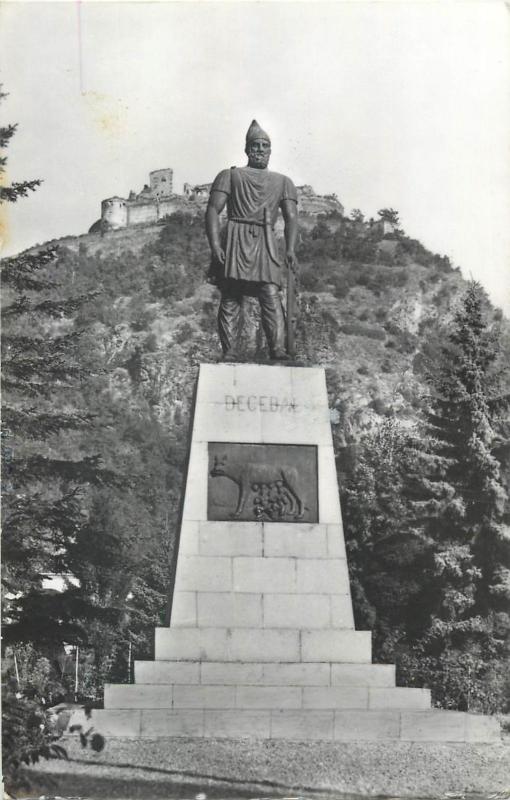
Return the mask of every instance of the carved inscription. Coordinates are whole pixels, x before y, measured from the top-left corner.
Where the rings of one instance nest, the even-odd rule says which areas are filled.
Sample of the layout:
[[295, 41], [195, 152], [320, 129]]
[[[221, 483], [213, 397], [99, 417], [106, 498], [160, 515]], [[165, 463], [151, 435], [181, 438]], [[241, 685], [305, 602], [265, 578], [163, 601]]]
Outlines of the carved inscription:
[[232, 411], [236, 410], [242, 412], [246, 411], [251, 412], [257, 411], [273, 413], [295, 413], [298, 407], [294, 398], [280, 398], [276, 396], [264, 395], [232, 395], [226, 394], [224, 399], [226, 411]]
[[284, 522], [294, 521], [318, 522], [317, 477], [317, 450], [315, 446], [301, 445], [238, 444], [226, 443], [209, 443], [208, 514], [209, 520], [242, 520]]

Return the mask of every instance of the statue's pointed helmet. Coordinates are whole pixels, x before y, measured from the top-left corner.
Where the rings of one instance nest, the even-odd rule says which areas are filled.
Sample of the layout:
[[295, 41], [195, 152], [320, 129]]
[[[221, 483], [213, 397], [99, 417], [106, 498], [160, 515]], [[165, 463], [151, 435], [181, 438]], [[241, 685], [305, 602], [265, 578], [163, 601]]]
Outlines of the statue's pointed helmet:
[[246, 134], [246, 146], [252, 141], [256, 139], [264, 139], [271, 145], [271, 141], [269, 135], [264, 131], [255, 119], [251, 123], [248, 130]]

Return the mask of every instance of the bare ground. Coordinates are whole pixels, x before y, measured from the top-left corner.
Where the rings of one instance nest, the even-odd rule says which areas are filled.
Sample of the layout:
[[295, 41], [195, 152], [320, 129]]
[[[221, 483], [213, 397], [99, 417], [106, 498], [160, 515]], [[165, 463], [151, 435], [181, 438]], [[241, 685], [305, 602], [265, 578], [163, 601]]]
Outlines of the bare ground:
[[250, 740], [162, 738], [150, 740], [109, 739], [103, 752], [99, 753], [81, 749], [75, 740], [66, 742], [70, 761], [48, 762], [38, 766], [33, 775], [36, 780], [32, 797], [48, 794], [69, 795], [91, 798], [134, 800], [138, 798], [192, 798], [204, 792], [208, 798], [277, 797], [292, 795], [361, 796], [390, 796], [424, 798], [438, 798], [450, 794], [510, 797], [510, 744], [507, 739], [500, 744], [442, 744], [358, 742], [305, 742]]

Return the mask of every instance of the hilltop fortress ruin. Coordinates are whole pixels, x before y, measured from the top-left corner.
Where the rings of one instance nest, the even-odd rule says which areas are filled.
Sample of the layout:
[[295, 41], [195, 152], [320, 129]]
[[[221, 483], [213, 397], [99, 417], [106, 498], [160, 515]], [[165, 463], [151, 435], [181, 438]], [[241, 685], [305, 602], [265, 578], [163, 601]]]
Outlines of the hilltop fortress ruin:
[[[128, 198], [116, 196], [105, 199], [101, 202], [101, 218], [90, 227], [89, 233], [103, 233], [138, 225], [156, 223], [179, 211], [193, 215], [203, 214], [208, 200], [211, 184], [193, 185], [189, 183], [184, 183], [182, 195], [173, 192], [173, 170], [168, 168], [151, 171], [149, 175], [149, 181], [139, 193], [130, 190]], [[297, 186], [299, 209], [301, 213], [313, 218], [321, 214], [336, 212], [342, 216], [345, 210], [335, 194], [317, 195], [310, 185]]]

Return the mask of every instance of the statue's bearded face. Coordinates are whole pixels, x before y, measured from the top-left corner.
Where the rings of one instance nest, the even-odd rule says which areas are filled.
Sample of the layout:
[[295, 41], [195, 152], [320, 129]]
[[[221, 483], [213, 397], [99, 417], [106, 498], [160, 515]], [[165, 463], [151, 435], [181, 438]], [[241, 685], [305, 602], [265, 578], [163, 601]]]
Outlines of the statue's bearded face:
[[270, 142], [265, 139], [253, 139], [247, 144], [245, 152], [248, 157], [248, 165], [253, 168], [262, 169], [266, 168], [269, 162], [271, 151], [271, 147]]

